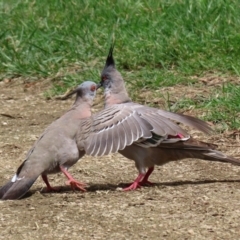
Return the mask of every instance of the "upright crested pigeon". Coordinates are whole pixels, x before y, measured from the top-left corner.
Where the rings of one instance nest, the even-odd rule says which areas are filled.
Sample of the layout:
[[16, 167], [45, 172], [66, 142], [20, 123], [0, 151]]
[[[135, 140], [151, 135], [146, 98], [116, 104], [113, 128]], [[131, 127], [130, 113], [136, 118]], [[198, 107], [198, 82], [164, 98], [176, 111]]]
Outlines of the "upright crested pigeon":
[[79, 128], [79, 124], [81, 119], [91, 116], [91, 108], [96, 92], [97, 86], [94, 82], [86, 81], [80, 85], [66, 97], [68, 97], [76, 93], [77, 94], [76, 99], [71, 109], [66, 112], [65, 114], [55, 121], [49, 126], [47, 128], [35, 143], [28, 153], [24, 162], [21, 164], [13, 178], [0, 189], [0, 199], [4, 200], [9, 199], [19, 199], [27, 192], [39, 176], [40, 174], [48, 189], [49, 190], [56, 190], [49, 184], [47, 175], [53, 173], [61, 172], [68, 178], [68, 182], [74, 190], [75, 187], [85, 192], [84, 184], [75, 180], [68, 171], [68, 168], [75, 164], [85, 153], [84, 151], [79, 151], [75, 139], [77, 131]]
[[87, 119], [82, 121], [83, 127], [86, 131], [84, 135], [82, 128], [77, 138], [78, 145], [80, 149], [85, 149], [86, 154], [93, 156], [102, 156], [111, 153], [119, 152], [124, 156], [135, 161], [135, 164], [139, 172], [138, 176], [132, 184], [123, 190], [133, 190], [146, 184], [152, 184], [147, 180], [153, 171], [155, 165], [162, 165], [168, 162], [179, 160], [186, 158], [197, 158], [211, 161], [228, 162], [240, 165], [240, 160], [225, 155], [215, 149], [218, 145], [202, 142], [194, 139], [184, 130], [177, 124], [172, 121], [173, 120], [195, 128], [205, 133], [209, 133], [211, 130], [207, 123], [199, 119], [190, 116], [179, 114], [145, 106], [132, 102], [127, 93], [123, 79], [121, 75], [115, 67], [113, 56], [113, 45], [110, 49], [105, 66], [101, 74], [101, 84], [104, 89], [105, 105], [105, 109], [92, 116], [91, 120]]

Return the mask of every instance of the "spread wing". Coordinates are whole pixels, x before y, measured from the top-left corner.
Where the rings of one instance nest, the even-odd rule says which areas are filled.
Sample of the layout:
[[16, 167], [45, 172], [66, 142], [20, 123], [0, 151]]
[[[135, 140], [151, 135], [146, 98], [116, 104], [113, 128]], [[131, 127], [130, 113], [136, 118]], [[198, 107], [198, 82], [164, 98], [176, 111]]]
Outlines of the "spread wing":
[[110, 153], [114, 153], [125, 148], [126, 146], [130, 145], [136, 141], [141, 138], [151, 138], [152, 134], [151, 132], [153, 128], [152, 125], [142, 118], [140, 116], [135, 110], [130, 107], [120, 104], [105, 109], [94, 115], [90, 118], [82, 121], [82, 125], [81, 130], [77, 136], [77, 142], [81, 141], [81, 145], [85, 148], [84, 149], [87, 155], [98, 156], [106, 155]]
[[171, 112], [160, 109], [153, 108], [146, 106], [145, 106], [138, 104], [132, 103], [134, 104], [136, 109], [138, 109], [139, 114], [142, 114], [144, 118], [148, 118], [148, 114], [154, 115], [155, 120], [158, 121], [162, 118], [160, 117], [164, 117], [164, 119], [170, 119], [183, 124], [194, 128], [198, 130], [208, 134], [212, 132], [212, 130], [209, 125], [205, 122], [197, 118], [191, 116], [185, 115], [178, 113]]
[[81, 121], [81, 131], [78, 132], [77, 137], [78, 145], [82, 147], [88, 155], [95, 156], [101, 156], [117, 152], [134, 143], [135, 144], [145, 147], [151, 147], [159, 145], [164, 140], [166, 140], [169, 135], [174, 136], [181, 134], [185, 138], [189, 138], [189, 135], [178, 125], [171, 120], [169, 118], [194, 127], [205, 132], [210, 131], [210, 129], [206, 123], [198, 119], [191, 117], [156, 109], [133, 103], [126, 103], [122, 104], [118, 104], [107, 108], [95, 114], [90, 118]]

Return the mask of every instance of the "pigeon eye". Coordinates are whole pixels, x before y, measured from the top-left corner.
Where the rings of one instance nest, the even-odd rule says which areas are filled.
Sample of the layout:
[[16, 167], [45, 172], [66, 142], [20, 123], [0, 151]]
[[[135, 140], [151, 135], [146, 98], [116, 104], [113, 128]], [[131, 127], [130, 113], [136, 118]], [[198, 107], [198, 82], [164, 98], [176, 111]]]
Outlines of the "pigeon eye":
[[96, 86], [94, 85], [93, 84], [90, 88], [90, 90], [94, 92], [96, 90]]
[[102, 77], [103, 82], [104, 81], [107, 80], [107, 76], [105, 75], [103, 76]]

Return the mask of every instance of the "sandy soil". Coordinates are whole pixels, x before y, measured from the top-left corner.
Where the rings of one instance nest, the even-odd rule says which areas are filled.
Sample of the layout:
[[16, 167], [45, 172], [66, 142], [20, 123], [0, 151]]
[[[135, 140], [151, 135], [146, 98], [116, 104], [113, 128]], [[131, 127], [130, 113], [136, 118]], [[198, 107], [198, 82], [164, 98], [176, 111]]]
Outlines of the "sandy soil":
[[[65, 183], [66, 179], [62, 174], [50, 175], [51, 183], [56, 186], [63, 186], [60, 193], [44, 193], [44, 185], [40, 177], [35, 183], [25, 198], [21, 200], [11, 201], [0, 201], [0, 239], [172, 239], [240, 239], [240, 168], [230, 164], [206, 162], [195, 159], [188, 159], [156, 168], [151, 178], [155, 185], [130, 192], [123, 192], [119, 189], [136, 178], [137, 172], [132, 162], [117, 154], [101, 158], [85, 157], [69, 170], [73, 176], [89, 185], [86, 193], [72, 191]], [[62, 101], [58, 100], [46, 100], [42, 94], [50, 85], [46, 83], [26, 84], [18, 80], [9, 82], [0, 82], [0, 186], [4, 184], [15, 172], [33, 143], [45, 128], [71, 106], [73, 100]], [[217, 143], [221, 151], [240, 158], [240, 145], [239, 134], [235, 132], [228, 132], [221, 135], [205, 136], [194, 131], [190, 132], [195, 135], [199, 135], [200, 139]], [[182, 93], [187, 92], [192, 93], [191, 89], [187, 87]], [[202, 89], [198, 89], [199, 92], [206, 91]]]

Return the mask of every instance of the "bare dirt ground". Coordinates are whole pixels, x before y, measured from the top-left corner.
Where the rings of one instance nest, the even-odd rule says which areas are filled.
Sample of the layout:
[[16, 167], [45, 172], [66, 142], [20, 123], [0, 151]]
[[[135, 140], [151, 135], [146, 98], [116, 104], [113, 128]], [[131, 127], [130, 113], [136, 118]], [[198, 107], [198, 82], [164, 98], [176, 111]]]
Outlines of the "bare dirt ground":
[[[72, 191], [65, 183], [66, 179], [62, 174], [50, 175], [52, 185], [63, 186], [62, 191], [58, 193], [44, 193], [44, 185], [40, 177], [35, 183], [25, 198], [21, 200], [11, 201], [0, 201], [0, 239], [158, 239], [240, 239], [240, 167], [229, 164], [206, 162], [195, 159], [188, 159], [156, 168], [150, 179], [156, 185], [129, 192], [123, 192], [119, 189], [132, 181], [138, 175], [133, 163], [118, 154], [100, 158], [94, 158], [86, 156], [69, 170], [74, 177], [88, 184], [88, 189], [86, 193]], [[42, 94], [50, 85], [39, 82], [32, 85], [17, 80], [10, 82], [0, 82], [0, 186], [13, 176], [17, 168], [21, 163], [30, 147], [45, 128], [71, 106], [73, 100], [62, 101], [58, 100], [46, 100]], [[220, 135], [204, 136], [195, 131], [190, 131], [193, 135], [198, 136], [202, 140], [214, 142], [219, 145], [220, 150], [236, 157], [240, 157], [240, 142], [238, 133], [228, 132]], [[184, 87], [180, 94], [194, 93], [190, 87]], [[210, 87], [195, 89], [196, 92], [206, 92]], [[171, 87], [165, 91], [175, 91]]]

